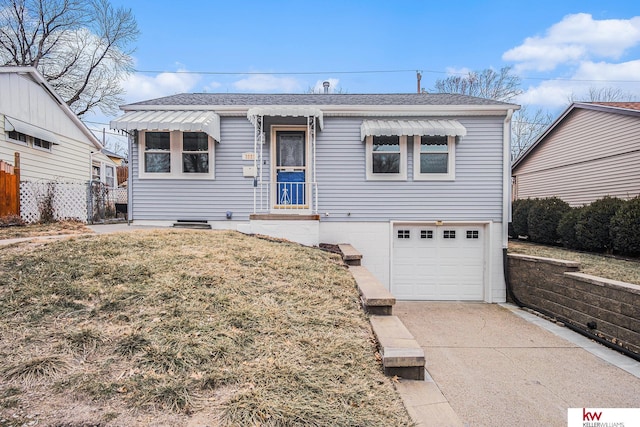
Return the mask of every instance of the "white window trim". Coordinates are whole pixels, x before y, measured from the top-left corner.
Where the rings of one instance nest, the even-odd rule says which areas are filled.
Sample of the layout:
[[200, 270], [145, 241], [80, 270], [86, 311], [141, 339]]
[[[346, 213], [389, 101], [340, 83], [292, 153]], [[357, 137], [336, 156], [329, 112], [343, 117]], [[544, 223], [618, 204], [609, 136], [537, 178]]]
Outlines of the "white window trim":
[[373, 173], [373, 164], [372, 160], [373, 152], [373, 136], [370, 135], [366, 137], [366, 179], [369, 181], [407, 181], [407, 136], [403, 135], [399, 135], [400, 155], [400, 169], [399, 173], [391, 174]]
[[38, 150], [46, 152], [52, 152], [53, 145], [55, 145], [50, 141], [46, 140], [42, 140], [40, 141], [45, 141], [49, 143], [49, 148], [45, 148], [40, 146], [37, 146], [35, 142], [36, 137], [32, 137], [31, 140], [32, 148]]
[[420, 154], [421, 136], [413, 136], [413, 167], [414, 171], [413, 178], [416, 181], [455, 181], [455, 136], [447, 136], [448, 154], [448, 162], [447, 173], [420, 173]]
[[5, 131], [6, 140], [9, 142], [19, 145], [29, 147], [29, 144], [30, 136], [25, 134], [22, 134], [26, 136], [26, 141], [23, 141], [11, 138], [9, 135], [9, 131]]
[[215, 142], [211, 136], [207, 134], [208, 140], [209, 168], [209, 173], [186, 173], [182, 172], [183, 168], [182, 161], [182, 137], [183, 131], [177, 131], [155, 130], [149, 132], [168, 132], [170, 135], [170, 148], [169, 152], [171, 157], [170, 164], [170, 173], [153, 173], [145, 172], [145, 131], [140, 131], [138, 137], [138, 173], [140, 179], [167, 179], [190, 180], [211, 180], [215, 179]]
[[[104, 183], [110, 188], [116, 188], [117, 184], [116, 167], [113, 165], [104, 164]], [[112, 172], [112, 177], [108, 176], [107, 172], [110, 168]], [[113, 182], [112, 181], [112, 185], [108, 182], [109, 178], [111, 178]]]

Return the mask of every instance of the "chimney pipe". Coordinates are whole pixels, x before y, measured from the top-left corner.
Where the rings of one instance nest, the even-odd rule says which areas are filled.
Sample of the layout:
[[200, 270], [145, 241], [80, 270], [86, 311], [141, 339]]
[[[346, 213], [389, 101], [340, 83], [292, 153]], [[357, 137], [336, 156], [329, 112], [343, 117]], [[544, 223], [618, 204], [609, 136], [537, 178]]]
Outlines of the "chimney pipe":
[[328, 81], [324, 81], [323, 84], [324, 90], [324, 94], [328, 94], [329, 92], [330, 82]]

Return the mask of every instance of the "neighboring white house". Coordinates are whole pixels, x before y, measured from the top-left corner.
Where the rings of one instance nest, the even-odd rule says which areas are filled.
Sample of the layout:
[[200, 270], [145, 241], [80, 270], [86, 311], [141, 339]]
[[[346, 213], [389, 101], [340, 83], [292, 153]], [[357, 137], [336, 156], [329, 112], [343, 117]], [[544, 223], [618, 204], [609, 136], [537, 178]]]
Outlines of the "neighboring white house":
[[510, 118], [517, 105], [453, 94], [182, 94], [123, 106], [125, 115], [111, 122], [111, 127], [130, 133], [129, 219], [139, 224], [171, 225], [184, 220], [219, 228], [281, 237], [309, 245], [324, 243], [350, 243], [363, 254], [363, 264], [400, 300], [467, 300], [499, 302], [506, 301], [502, 251], [507, 247], [507, 227], [510, 209]]
[[21, 181], [87, 182], [94, 178], [106, 183], [115, 175], [116, 164], [107, 156], [101, 153], [102, 146], [94, 135], [63, 101], [34, 67], [0, 67], [0, 159], [13, 164], [15, 152], [20, 153]]

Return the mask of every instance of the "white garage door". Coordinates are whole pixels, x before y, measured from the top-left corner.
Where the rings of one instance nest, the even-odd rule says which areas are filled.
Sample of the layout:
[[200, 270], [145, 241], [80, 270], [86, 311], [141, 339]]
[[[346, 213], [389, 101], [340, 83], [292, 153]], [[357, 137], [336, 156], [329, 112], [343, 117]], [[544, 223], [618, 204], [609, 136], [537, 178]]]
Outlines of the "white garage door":
[[437, 226], [395, 225], [393, 232], [393, 258], [391, 291], [398, 300], [483, 300], [484, 264], [484, 226]]

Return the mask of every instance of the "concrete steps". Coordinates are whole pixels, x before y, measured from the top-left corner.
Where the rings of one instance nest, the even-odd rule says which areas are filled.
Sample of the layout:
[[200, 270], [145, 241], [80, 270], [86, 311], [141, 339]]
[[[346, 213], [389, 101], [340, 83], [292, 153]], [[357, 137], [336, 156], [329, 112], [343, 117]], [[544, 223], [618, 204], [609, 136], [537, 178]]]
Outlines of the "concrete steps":
[[339, 244], [338, 246], [341, 251], [343, 255], [342, 256], [343, 260], [347, 265], [352, 266], [360, 266], [361, 264], [362, 254], [357, 251], [352, 245], [348, 244]]
[[371, 314], [370, 323], [379, 345], [385, 375], [402, 377], [406, 379], [425, 380], [425, 358], [423, 350], [398, 317], [392, 315], [392, 309], [396, 302], [395, 298], [384, 285], [371, 274], [366, 267], [361, 266], [362, 255], [350, 245], [340, 243], [339, 247], [343, 254], [343, 258], [354, 278], [360, 294], [362, 306], [366, 313]]
[[211, 229], [211, 225], [207, 221], [203, 220], [202, 221], [198, 220], [189, 221], [187, 220], [178, 220], [177, 222], [173, 223], [173, 227], [176, 228], [200, 229]]
[[391, 376], [398, 376], [406, 379], [421, 380], [425, 380], [425, 358], [424, 351], [419, 345], [412, 335], [397, 316], [377, 316], [375, 315], [370, 317], [371, 325], [380, 347], [380, 353], [385, 374]]
[[391, 315], [393, 307], [396, 301], [395, 297], [363, 266], [349, 266], [349, 269], [356, 281], [360, 295], [363, 308], [368, 314], [383, 315]]

